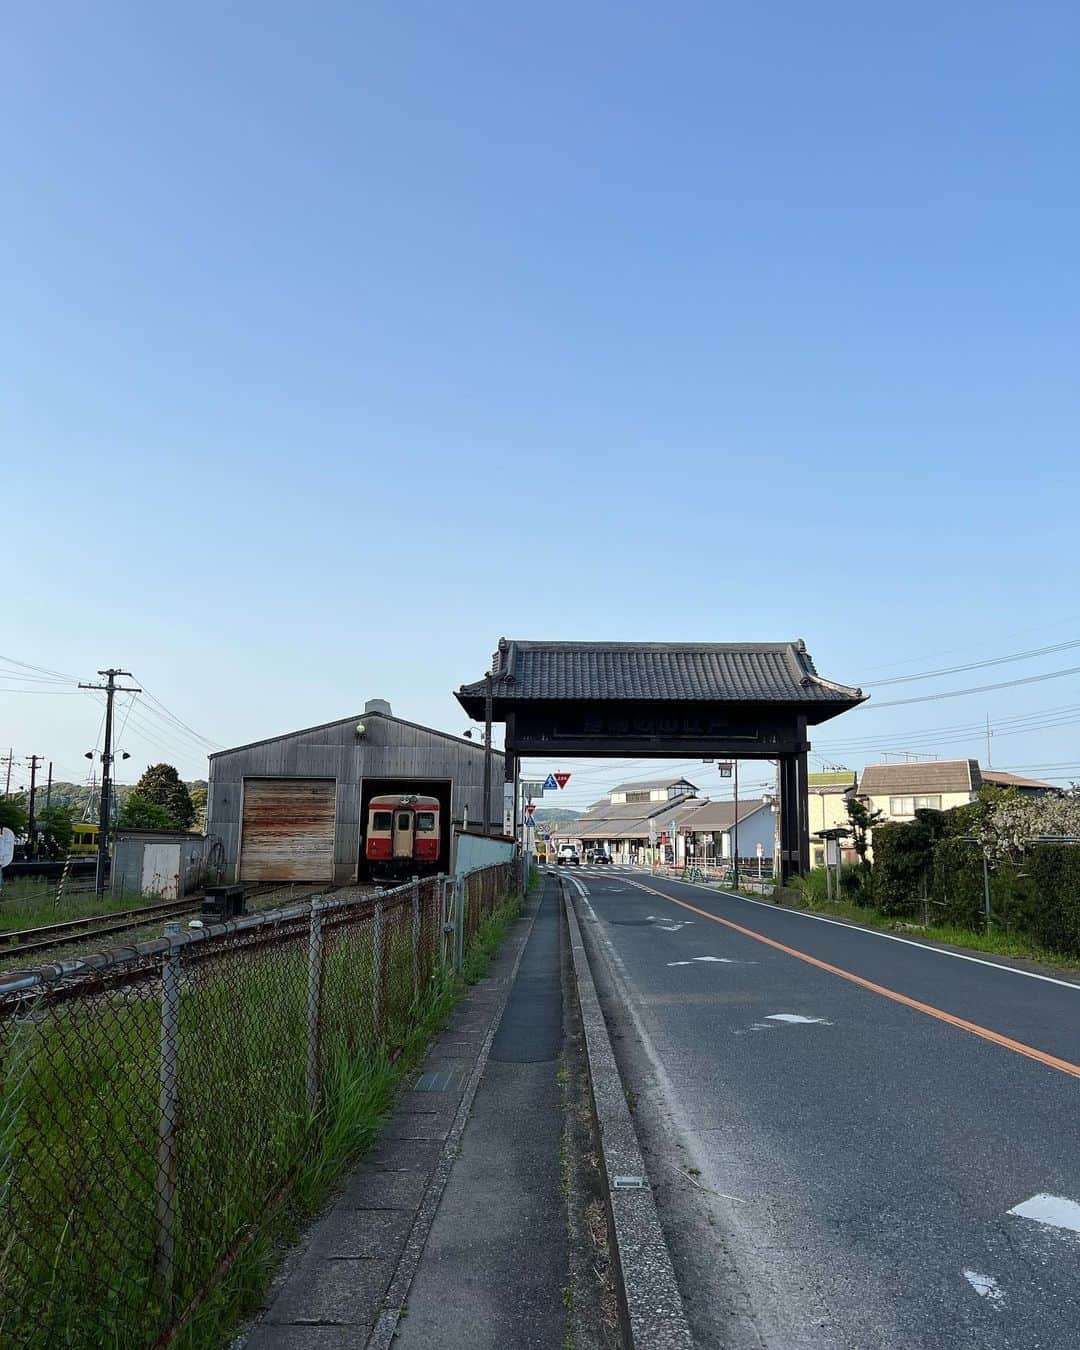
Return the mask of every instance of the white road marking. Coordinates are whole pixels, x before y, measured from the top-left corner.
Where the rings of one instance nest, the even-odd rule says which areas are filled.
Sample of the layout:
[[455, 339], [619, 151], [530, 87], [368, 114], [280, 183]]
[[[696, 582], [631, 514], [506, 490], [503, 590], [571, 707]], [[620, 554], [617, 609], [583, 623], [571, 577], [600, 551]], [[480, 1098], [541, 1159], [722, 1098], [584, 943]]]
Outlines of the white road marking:
[[833, 1025], [825, 1019], [789, 1013], [767, 1015], [766, 1020], [791, 1024], [814, 1024]]
[[733, 958], [723, 958], [709, 955], [696, 957], [685, 960], [666, 962], [667, 967], [687, 966], [696, 963], [752, 964], [757, 964], [752, 962], [743, 962]]
[[970, 1270], [964, 1269], [962, 1273], [964, 1277], [979, 1296], [985, 1299], [993, 1306], [1000, 1309], [1004, 1305], [1005, 1299], [1004, 1291], [1000, 1287], [997, 1280], [992, 1277]]
[[[1071, 989], [1080, 994], [1080, 983], [1073, 981], [1051, 977], [958, 952], [951, 951], [902, 937], [800, 910], [783, 908], [782, 912], [802, 918], [842, 927], [873, 937], [896, 942], [915, 947], [923, 951], [974, 963], [1002, 972], [1025, 977]], [[701, 883], [678, 881], [677, 884], [700, 889], [725, 898], [764, 907], [775, 913], [779, 908], [771, 902], [758, 900], [724, 891]], [[674, 879], [666, 878], [653, 878], [654, 881]]]
[[1039, 1193], [1009, 1210], [1008, 1214], [1031, 1219], [1041, 1224], [1080, 1233], [1080, 1204], [1070, 1199], [1043, 1193]]

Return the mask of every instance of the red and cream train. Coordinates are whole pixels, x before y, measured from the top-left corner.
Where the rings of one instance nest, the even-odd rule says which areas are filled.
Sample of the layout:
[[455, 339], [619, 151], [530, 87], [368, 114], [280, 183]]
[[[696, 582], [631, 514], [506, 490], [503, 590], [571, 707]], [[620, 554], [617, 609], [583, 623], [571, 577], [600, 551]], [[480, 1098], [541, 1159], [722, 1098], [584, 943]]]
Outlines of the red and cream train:
[[436, 797], [413, 794], [383, 794], [372, 798], [368, 805], [365, 856], [369, 873], [377, 881], [406, 880], [414, 876], [435, 874], [439, 869], [442, 824], [440, 803]]

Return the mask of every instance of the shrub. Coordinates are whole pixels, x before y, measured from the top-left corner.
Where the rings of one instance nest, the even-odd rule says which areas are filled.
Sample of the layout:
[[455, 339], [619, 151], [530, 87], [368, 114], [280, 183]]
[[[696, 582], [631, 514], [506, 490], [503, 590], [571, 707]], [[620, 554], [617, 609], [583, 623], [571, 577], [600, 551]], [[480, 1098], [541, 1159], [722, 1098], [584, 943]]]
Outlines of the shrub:
[[1075, 956], [1080, 955], [1080, 846], [1067, 844], [1046, 844], [1033, 847], [1028, 857], [1026, 869], [1034, 884], [1034, 898], [1032, 919], [1033, 935], [1046, 946]]
[[895, 823], [879, 826], [874, 832], [873, 894], [876, 906], [886, 915], [914, 915], [922, 912], [922, 900], [926, 893], [932, 856], [934, 829], [926, 820], [917, 820], [910, 823]]

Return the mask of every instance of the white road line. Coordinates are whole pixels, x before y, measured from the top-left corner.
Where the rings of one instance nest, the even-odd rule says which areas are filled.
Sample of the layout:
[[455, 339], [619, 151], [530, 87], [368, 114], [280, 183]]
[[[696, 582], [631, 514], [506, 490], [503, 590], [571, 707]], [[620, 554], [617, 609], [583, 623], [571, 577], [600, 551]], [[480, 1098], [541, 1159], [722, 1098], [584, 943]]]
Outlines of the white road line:
[[752, 964], [757, 964], [752, 962], [743, 962], [733, 958], [723, 958], [709, 955], [711, 956], [700, 956], [684, 960], [666, 962], [667, 967], [687, 966], [696, 963]]
[[[703, 890], [713, 895], [764, 907], [773, 912], [781, 912], [847, 929], [866, 935], [896, 942], [915, 947], [922, 951], [971, 962], [1002, 972], [1025, 977], [1071, 989], [1080, 994], [1080, 983], [1043, 975], [957, 952], [950, 951], [890, 934], [799, 910], [780, 907], [769, 902], [753, 899], [694, 882], [677, 881], [676, 884]], [[670, 878], [653, 878], [654, 882], [660, 880], [674, 880]]]
[[1004, 1305], [1005, 1295], [995, 1278], [970, 1270], [964, 1269], [962, 1273], [964, 1277], [979, 1296], [985, 1299], [993, 1306], [1000, 1309]]
[[766, 1015], [766, 1020], [791, 1024], [813, 1024], [834, 1025], [825, 1019], [821, 1018], [788, 1013]]
[[1080, 1233], [1080, 1204], [1070, 1199], [1043, 1193], [1039, 1193], [1009, 1210], [1008, 1214], [1033, 1220], [1043, 1225]]

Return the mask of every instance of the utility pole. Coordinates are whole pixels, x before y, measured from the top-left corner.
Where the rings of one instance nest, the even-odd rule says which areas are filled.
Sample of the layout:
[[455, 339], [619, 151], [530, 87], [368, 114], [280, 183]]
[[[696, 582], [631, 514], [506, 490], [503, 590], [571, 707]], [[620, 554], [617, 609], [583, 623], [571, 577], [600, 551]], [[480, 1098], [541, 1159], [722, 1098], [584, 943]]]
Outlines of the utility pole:
[[35, 826], [36, 769], [39, 762], [43, 762], [43, 757], [35, 754], [27, 757], [27, 762], [30, 767], [31, 774], [28, 810], [28, 835], [27, 840], [28, 856], [32, 860], [36, 857]]
[[107, 696], [104, 738], [104, 748], [102, 754], [102, 778], [100, 802], [98, 849], [95, 886], [97, 896], [103, 895], [105, 888], [105, 876], [108, 859], [108, 834], [110, 819], [110, 802], [112, 750], [112, 729], [114, 696], [116, 692], [140, 693], [141, 689], [116, 685], [115, 681], [118, 676], [132, 676], [129, 671], [110, 668], [96, 672], [107, 679], [106, 685], [80, 684], [79, 688], [103, 691]]
[[492, 775], [492, 726], [493, 704], [492, 675], [489, 670], [485, 675], [485, 750], [483, 774], [484, 809], [484, 835], [491, 835], [490, 802]]
[[13, 747], [9, 747], [9, 751], [6, 760], [6, 779], [4, 797], [10, 796], [10, 785], [11, 773], [13, 762]]
[[49, 760], [48, 769], [48, 774], [46, 798], [46, 811], [49, 811], [51, 807], [51, 793], [53, 773], [53, 762]]
[[738, 820], [738, 762], [737, 757], [734, 761], [734, 809], [732, 837], [733, 841], [732, 851], [733, 857], [733, 889], [737, 891], [739, 884]]

